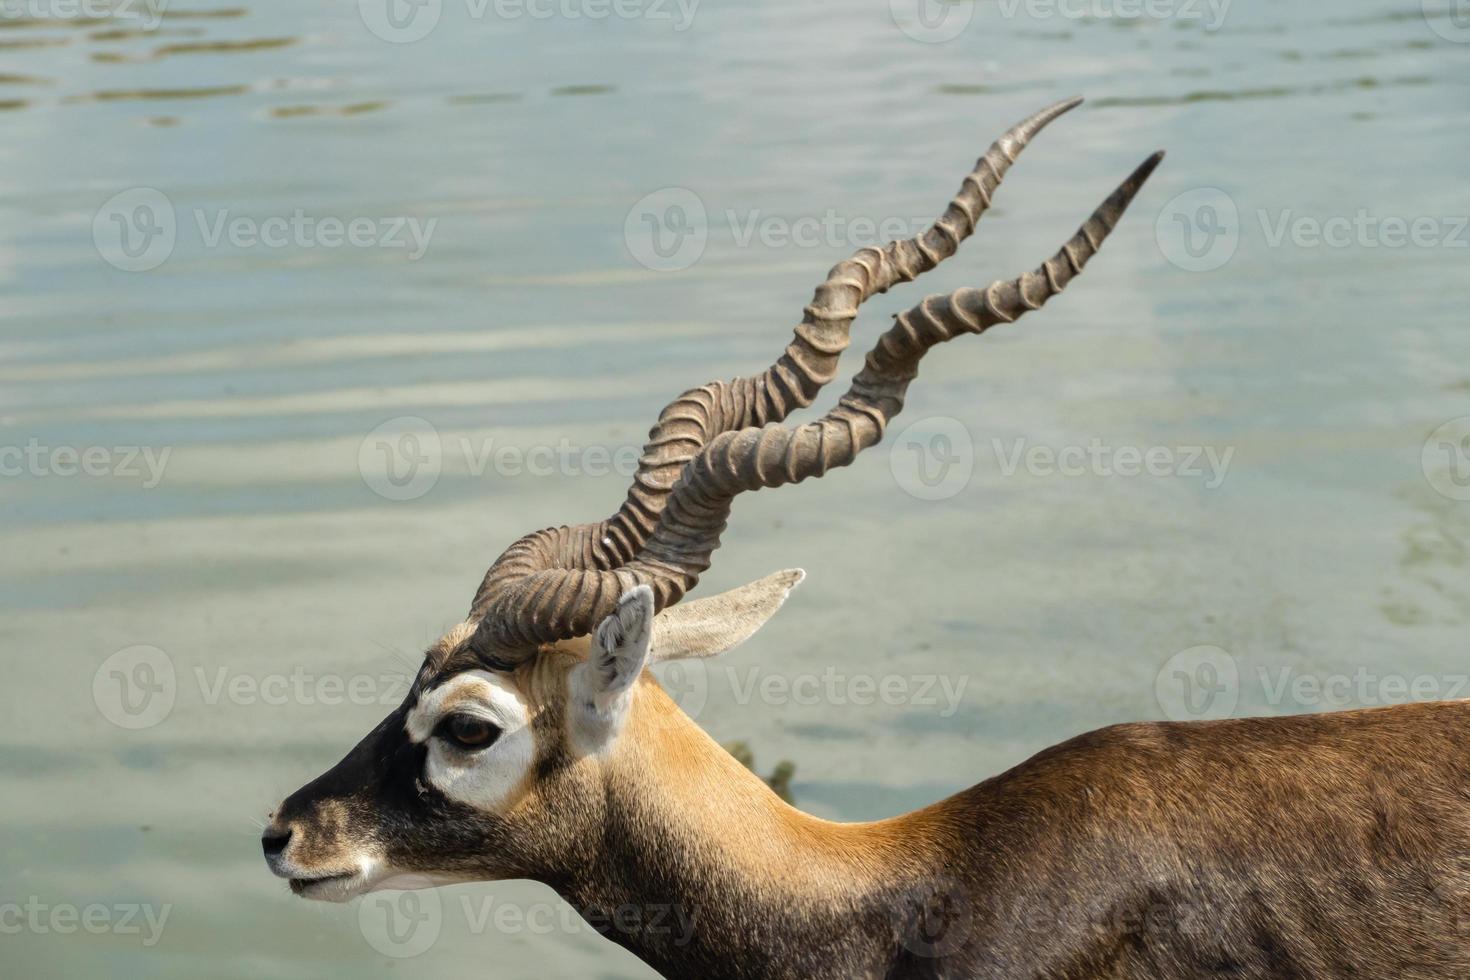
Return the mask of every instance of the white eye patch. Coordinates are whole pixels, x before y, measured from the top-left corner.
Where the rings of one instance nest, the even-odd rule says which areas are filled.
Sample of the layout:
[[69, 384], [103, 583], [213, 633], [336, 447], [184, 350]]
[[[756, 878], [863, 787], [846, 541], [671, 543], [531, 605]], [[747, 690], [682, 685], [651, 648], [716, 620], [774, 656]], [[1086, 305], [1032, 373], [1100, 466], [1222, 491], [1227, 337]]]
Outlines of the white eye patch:
[[[530, 713], [519, 693], [504, 679], [487, 671], [468, 671], [425, 693], [410, 711], [404, 728], [412, 741], [429, 745], [424, 778], [437, 790], [453, 800], [493, 812], [505, 806], [534, 764], [535, 748], [529, 723]], [[485, 749], [466, 751], [433, 734], [442, 720], [454, 714], [462, 714], [485, 720], [502, 730], [498, 738]]]

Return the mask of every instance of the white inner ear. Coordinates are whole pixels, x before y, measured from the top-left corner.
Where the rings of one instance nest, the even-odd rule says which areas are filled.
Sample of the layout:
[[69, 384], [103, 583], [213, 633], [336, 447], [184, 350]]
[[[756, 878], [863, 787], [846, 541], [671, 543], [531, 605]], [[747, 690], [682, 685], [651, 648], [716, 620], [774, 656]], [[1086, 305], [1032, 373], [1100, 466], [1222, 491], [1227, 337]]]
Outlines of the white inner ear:
[[653, 658], [658, 661], [714, 656], [733, 648], [751, 637], [776, 613], [794, 588], [804, 580], [805, 572], [800, 569], [790, 569], [775, 573], [735, 589], [714, 596], [682, 603], [664, 610], [654, 621]]
[[654, 624], [654, 600], [652, 590], [645, 584], [625, 592], [614, 611], [599, 624], [593, 636], [588, 659], [570, 672], [569, 687], [574, 744], [585, 751], [594, 752], [608, 744], [617, 734], [631, 707], [632, 689], [649, 659]]
[[[498, 811], [506, 805], [532, 768], [535, 758], [535, 747], [530, 724], [530, 711], [517, 690], [502, 677], [485, 670], [466, 671], [423, 695], [409, 713], [406, 723], [407, 734], [416, 743], [428, 743], [427, 760], [423, 776], [430, 785], [451, 799], [485, 810]], [[479, 751], [465, 751], [432, 734], [441, 721], [450, 713], [465, 714], [484, 719], [502, 730], [494, 744]]]

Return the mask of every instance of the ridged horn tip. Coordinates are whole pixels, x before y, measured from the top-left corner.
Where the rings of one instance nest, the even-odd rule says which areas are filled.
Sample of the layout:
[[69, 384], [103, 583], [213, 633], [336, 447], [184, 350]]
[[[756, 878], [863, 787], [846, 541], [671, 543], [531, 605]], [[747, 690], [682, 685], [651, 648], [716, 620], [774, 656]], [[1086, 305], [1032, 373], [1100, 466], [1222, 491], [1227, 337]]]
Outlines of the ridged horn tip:
[[1023, 122], [1022, 126], [1032, 135], [1040, 129], [1058, 117], [1084, 103], [1084, 96], [1073, 96], [1054, 103], [1040, 110]]
[[1165, 156], [1165, 151], [1159, 150], [1148, 157], [1137, 167], [1125, 182], [1125, 186], [1136, 192], [1160, 164]]

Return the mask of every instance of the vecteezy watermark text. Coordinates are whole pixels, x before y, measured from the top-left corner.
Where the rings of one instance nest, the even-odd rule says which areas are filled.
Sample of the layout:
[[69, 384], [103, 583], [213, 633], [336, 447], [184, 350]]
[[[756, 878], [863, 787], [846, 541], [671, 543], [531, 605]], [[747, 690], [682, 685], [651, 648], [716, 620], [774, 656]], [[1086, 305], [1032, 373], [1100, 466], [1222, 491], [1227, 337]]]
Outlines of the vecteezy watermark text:
[[425, 255], [438, 222], [436, 217], [424, 222], [409, 216], [343, 218], [335, 216], [315, 216], [299, 208], [289, 214], [260, 218], [233, 214], [228, 208], [211, 212], [195, 208], [193, 215], [203, 243], [207, 248], [216, 248], [223, 242], [240, 249], [260, 247], [279, 249], [290, 247], [335, 249], [344, 247], [406, 249], [409, 261], [416, 261]]
[[382, 216], [314, 214], [301, 207], [273, 215], [243, 215], [226, 208], [193, 208], [189, 213], [193, 222], [180, 221], [180, 213], [166, 194], [154, 188], [138, 187], [122, 191], [105, 202], [93, 216], [93, 242], [102, 258], [116, 268], [130, 272], [150, 271], [163, 265], [174, 254], [182, 229], [196, 232], [199, 246], [209, 250], [227, 247], [239, 250], [254, 250], [371, 248], [405, 252], [408, 261], [419, 261], [428, 250], [439, 220], [411, 216]]
[[849, 214], [831, 207], [819, 213], [791, 215], [774, 214], [758, 209], [725, 209], [712, 216], [699, 194], [685, 187], [666, 187], [641, 197], [625, 217], [624, 242], [631, 257], [641, 265], [656, 272], [674, 272], [692, 267], [703, 255], [713, 234], [726, 238], [737, 248], [850, 248], [855, 250], [917, 235], [932, 224], [932, 218], [892, 215]]
[[1173, 477], [1202, 479], [1205, 489], [1217, 489], [1224, 481], [1235, 452], [1235, 446], [1227, 446], [1222, 450], [1214, 446], [1111, 446], [1094, 437], [1087, 445], [1050, 446], [1030, 444], [1026, 438], [1013, 439], [1008, 446], [1004, 440], [993, 438], [991, 444], [1001, 475], [1009, 477], [1023, 470], [1032, 476], [1047, 477], [1058, 475], [1066, 477], [1094, 476], [1103, 477]]
[[204, 704], [211, 706], [220, 704], [281, 706], [286, 704], [333, 706], [348, 704], [362, 706], [372, 705], [392, 707], [398, 705], [408, 692], [412, 678], [405, 672], [355, 673], [349, 675], [313, 672], [299, 666], [288, 673], [257, 675], [238, 673], [222, 665], [209, 672], [196, 665], [192, 672]]
[[173, 907], [171, 903], [156, 905], [148, 903], [92, 903], [81, 905], [63, 902], [48, 902], [35, 894], [20, 901], [0, 901], [0, 935], [17, 935], [21, 934], [67, 936], [83, 933], [94, 935], [137, 936], [143, 948], [151, 948], [159, 942]]
[[1279, 248], [1286, 244], [1303, 249], [1324, 247], [1334, 249], [1470, 248], [1470, 216], [1379, 216], [1362, 207], [1351, 215], [1322, 215], [1301, 214], [1290, 207], [1273, 212], [1263, 208], [1256, 214], [1268, 248]]
[[[1214, 32], [1222, 27], [1228, 14], [1232, 0], [998, 0], [993, 6], [1001, 17], [1010, 20], [1023, 17], [1034, 21], [1061, 20], [1175, 21], [1200, 23], [1206, 31]], [[979, 3], [972, 0], [888, 0], [893, 23], [909, 37], [927, 43], [943, 43], [959, 37], [974, 22]]]
[[375, 428], [359, 446], [358, 467], [366, 487], [385, 499], [399, 501], [418, 499], [433, 489], [442, 473], [446, 455], [458, 457], [469, 476], [479, 478], [491, 473], [501, 478], [608, 477], [630, 478], [637, 472], [641, 450], [638, 446], [580, 445], [564, 437], [555, 442], [524, 445], [497, 442], [493, 437], [475, 441], [463, 436], [446, 440], [430, 422], [418, 417], [406, 416], [392, 419]]
[[864, 708], [876, 705], [924, 709], [948, 719], [959, 710], [968, 688], [969, 676], [937, 673], [874, 673], [845, 670], [830, 666], [818, 671], [790, 672], [775, 671], [757, 666], [715, 665], [704, 659], [669, 660], [655, 665], [654, 672], [664, 690], [688, 717], [698, 719], [710, 702], [712, 689], [724, 691], [719, 698], [739, 705], [760, 704], [779, 707], [823, 705]]
[[951, 718], [959, 708], [970, 679], [968, 675], [953, 677], [943, 674], [892, 674], [878, 675], [842, 671], [830, 666], [819, 673], [782, 674], [766, 671], [756, 666], [744, 668], [726, 665], [723, 669], [737, 704], [746, 705], [756, 701], [768, 705], [799, 705], [868, 706], [878, 704], [894, 707], [901, 706], [936, 708], [940, 718]]
[[[1007, 479], [1023, 472], [1036, 478], [1067, 477], [1176, 478], [1200, 480], [1206, 489], [1215, 490], [1224, 483], [1235, 454], [1234, 446], [1192, 445], [1112, 445], [1095, 436], [1085, 444], [1056, 445], [1035, 444], [1023, 436], [1010, 440], [991, 438], [990, 447], [999, 474]], [[890, 469], [900, 488], [918, 499], [933, 501], [949, 499], [967, 488], [975, 468], [976, 448], [967, 426], [953, 417], [933, 416], [914, 420], [891, 440]]]
[[997, 0], [997, 6], [1004, 18], [1013, 19], [1020, 15], [1031, 19], [1102, 20], [1119, 20], [1126, 21], [1153, 20], [1198, 21], [1206, 31], [1215, 31], [1222, 27], [1229, 12], [1232, 0]]
[[[600, 21], [611, 19], [667, 22], [675, 33], [687, 31], [693, 24], [701, 0], [456, 0], [464, 6], [464, 16], [473, 21], [547, 21], [551, 20]], [[438, 27], [445, 11], [446, 0], [358, 0], [359, 14], [364, 25], [376, 38], [393, 43], [411, 43], [424, 39]]]
[[1186, 271], [1207, 272], [1222, 268], [1246, 245], [1266, 249], [1391, 251], [1470, 248], [1470, 215], [1434, 214], [1384, 214], [1365, 207], [1338, 214], [1307, 213], [1294, 208], [1257, 208], [1245, 218], [1234, 197], [1218, 187], [1200, 187], [1181, 193], [1165, 204], [1156, 221], [1155, 236], [1160, 251], [1169, 262]]
[[181, 695], [209, 708], [295, 705], [332, 707], [342, 705], [394, 707], [407, 695], [414, 674], [406, 668], [344, 673], [311, 670], [299, 665], [286, 672], [243, 672], [226, 665], [207, 669], [197, 664], [181, 676], [172, 657], [160, 648], [140, 644], [120, 650], [105, 659], [94, 673], [92, 689], [94, 703], [104, 718], [121, 729], [138, 730], [154, 727], [169, 718]]
[[33, 437], [23, 445], [0, 445], [0, 478], [15, 478], [25, 476], [37, 478], [63, 478], [74, 477], [138, 479], [144, 489], [154, 489], [162, 482], [173, 447], [129, 446], [50, 446]]
[[1167, 718], [1178, 721], [1222, 719], [1233, 715], [1243, 696], [1252, 706], [1259, 704], [1288, 713], [1295, 713], [1393, 705], [1408, 702], [1451, 700], [1470, 696], [1470, 674], [1390, 671], [1361, 664], [1339, 671], [1309, 671], [1290, 664], [1258, 664], [1246, 669], [1232, 653], [1218, 646], [1201, 645], [1171, 655], [1156, 676], [1155, 691], [1157, 702]]
[[[685, 946], [694, 939], [699, 909], [679, 903], [631, 903], [583, 908], [580, 912], [562, 902], [514, 902], [492, 895], [478, 896], [460, 895], [456, 906], [467, 931], [476, 936], [493, 932], [504, 935], [584, 935], [590, 932], [607, 937], [658, 937], [664, 945]], [[441, 893], [433, 888], [434, 882], [419, 875], [403, 875], [385, 882], [360, 902], [358, 910], [360, 932], [371, 947], [381, 954], [399, 959], [416, 957], [431, 949], [442, 933], [447, 910]]]
[[90, 23], [105, 21], [126, 22], [146, 30], [155, 30], [163, 19], [169, 0], [0, 0], [0, 21], [28, 19], [39, 21], [51, 20]]

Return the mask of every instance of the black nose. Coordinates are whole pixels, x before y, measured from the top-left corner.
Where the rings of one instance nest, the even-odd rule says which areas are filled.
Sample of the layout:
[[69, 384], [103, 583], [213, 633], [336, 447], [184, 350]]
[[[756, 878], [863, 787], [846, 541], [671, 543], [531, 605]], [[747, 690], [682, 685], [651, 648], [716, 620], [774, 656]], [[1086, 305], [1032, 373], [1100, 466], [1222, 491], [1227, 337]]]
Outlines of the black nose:
[[276, 857], [282, 853], [291, 840], [291, 833], [290, 829], [280, 830], [271, 827], [262, 834], [262, 845], [264, 853], [267, 858]]

